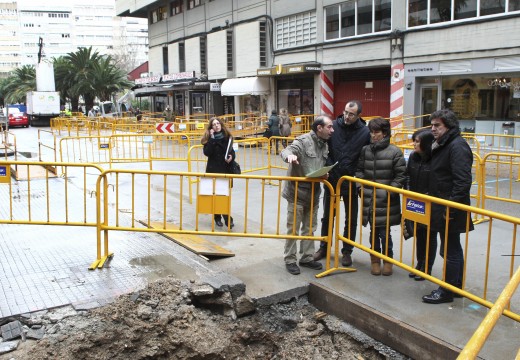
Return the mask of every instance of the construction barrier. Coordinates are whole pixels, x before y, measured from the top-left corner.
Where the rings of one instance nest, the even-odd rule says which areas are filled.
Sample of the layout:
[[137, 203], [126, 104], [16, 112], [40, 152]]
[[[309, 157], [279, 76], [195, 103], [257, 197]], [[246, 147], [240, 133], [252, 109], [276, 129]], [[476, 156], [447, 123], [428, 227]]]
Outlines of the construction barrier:
[[[95, 184], [99, 174], [103, 171], [100, 167], [90, 164], [77, 164], [58, 162], [1, 161], [0, 166], [0, 191], [3, 204], [0, 211], [0, 224], [66, 225], [96, 227], [98, 222], [96, 215], [96, 201]], [[13, 181], [13, 171], [25, 173], [24, 181]], [[59, 167], [63, 169], [62, 176], [56, 177], [50, 169]], [[70, 181], [73, 179], [81, 179], [81, 190]], [[81, 209], [77, 204], [83, 204]], [[74, 208], [73, 212], [69, 207]]]
[[[446, 229], [449, 224], [449, 213], [458, 210], [468, 211], [465, 229], [469, 229], [471, 220], [470, 213], [476, 213], [489, 219], [488, 222], [477, 225], [474, 231], [480, 234], [487, 234], [485, 241], [480, 248], [487, 249], [486, 253], [469, 255], [476, 245], [477, 237], [467, 230], [461, 234], [461, 243], [464, 250], [464, 269], [462, 287], [458, 288], [445, 282], [446, 261], [443, 262], [442, 273], [437, 277], [418, 270], [414, 268], [415, 250], [415, 240], [410, 239], [414, 246], [405, 246], [402, 228], [402, 223], [398, 240], [394, 238], [394, 259], [370, 249], [373, 240], [370, 235], [366, 235], [362, 225], [363, 203], [363, 194], [359, 202], [358, 239], [354, 241], [343, 236], [343, 224], [340, 220], [343, 206], [339, 200], [339, 195], [335, 196], [336, 201], [335, 208], [336, 214], [341, 214], [336, 219], [334, 235], [334, 266], [317, 276], [321, 277], [344, 269], [338, 266], [340, 253], [339, 247], [340, 242], [345, 242], [372, 256], [376, 256], [381, 259], [403, 269], [407, 272], [414, 273], [457, 294], [461, 295], [485, 307], [491, 308], [493, 304], [488, 298], [497, 296], [513, 276], [515, 267], [515, 251], [520, 222], [520, 218], [489, 211], [421, 194], [352, 177], [343, 176], [337, 184], [335, 194], [338, 194], [344, 181], [355, 190], [357, 183], [370, 188], [385, 191], [389, 194], [399, 194], [402, 198], [402, 207], [403, 219], [409, 219], [425, 225], [429, 233], [431, 204], [439, 204], [446, 208]], [[508, 309], [504, 310], [505, 315], [516, 321], [520, 321], [520, 308], [512, 310]], [[478, 266], [470, 273], [466, 272], [470, 260], [486, 266]], [[387, 222], [386, 229], [387, 238], [392, 231]], [[507, 262], [500, 254], [512, 254]], [[503, 281], [489, 282], [489, 278], [498, 279], [503, 278]], [[419, 205], [415, 206], [407, 206], [409, 201]], [[478, 293], [469, 289], [483, 289]], [[446, 240], [444, 250], [446, 254], [447, 244]], [[375, 214], [372, 208], [368, 213]], [[509, 274], [506, 280], [503, 274]], [[489, 275], [492, 270], [495, 275]], [[409, 254], [404, 253], [407, 248]], [[425, 259], [428, 261], [428, 252]], [[445, 238], [449, 239], [446, 232]], [[370, 233], [369, 229], [365, 230]]]
[[[293, 225], [291, 231], [287, 230], [286, 208], [281, 208], [285, 201], [282, 197], [281, 186], [271, 187], [270, 182], [294, 181], [296, 186], [309, 186], [312, 197], [315, 190], [312, 184], [321, 183], [333, 192], [332, 186], [328, 182], [318, 179], [245, 175], [216, 174], [127, 170], [107, 170], [99, 177], [96, 188], [98, 195], [98, 211], [100, 222], [98, 229], [98, 254], [102, 251], [102, 255], [91, 265], [91, 269], [101, 268], [113, 254], [109, 248], [109, 232], [114, 230], [173, 234], [224, 235], [228, 237], [286, 239], [313, 241], [326, 241], [330, 244], [330, 236], [319, 236], [312, 233], [299, 235], [299, 228]], [[211, 196], [209, 202], [190, 204], [186, 199], [184, 180], [188, 177], [197, 178], [197, 194]], [[219, 229], [215, 227], [212, 215], [220, 212], [232, 214], [234, 221], [234, 229], [227, 228]], [[310, 224], [311, 229], [319, 223], [319, 219], [311, 215]], [[121, 216], [128, 216], [128, 226], [123, 226]], [[231, 204], [241, 202], [240, 211]], [[109, 185], [114, 187], [115, 192], [108, 192]], [[200, 211], [202, 207], [210, 207], [210, 211]], [[218, 199], [219, 196], [230, 197], [226, 199]], [[294, 202], [298, 201], [296, 190]], [[224, 208], [219, 210], [218, 203]]]

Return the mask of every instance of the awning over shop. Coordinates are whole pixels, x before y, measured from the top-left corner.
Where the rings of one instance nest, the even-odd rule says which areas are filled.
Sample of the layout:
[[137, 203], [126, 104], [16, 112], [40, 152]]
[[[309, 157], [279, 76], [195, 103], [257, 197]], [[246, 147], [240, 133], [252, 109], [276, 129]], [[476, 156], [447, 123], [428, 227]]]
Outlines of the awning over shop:
[[250, 77], [244, 78], [228, 79], [223, 82], [221, 88], [221, 94], [224, 96], [256, 95], [268, 95], [270, 91], [269, 82], [269, 78]]

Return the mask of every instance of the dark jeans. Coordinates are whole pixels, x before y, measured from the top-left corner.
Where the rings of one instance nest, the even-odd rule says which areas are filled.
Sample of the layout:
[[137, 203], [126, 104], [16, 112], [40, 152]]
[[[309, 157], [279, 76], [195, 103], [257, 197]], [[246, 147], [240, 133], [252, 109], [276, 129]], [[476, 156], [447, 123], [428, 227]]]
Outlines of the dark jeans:
[[[416, 246], [417, 246], [416, 250], [417, 262], [418, 266], [423, 268], [425, 272], [432, 268], [436, 257], [437, 245], [437, 232], [431, 230], [430, 233], [429, 246], [427, 246], [427, 227], [417, 225], [416, 232], [416, 239], [417, 237]], [[428, 249], [428, 264], [426, 264], [426, 259], [427, 247]], [[432, 271], [427, 271], [429, 273]]]
[[372, 250], [383, 254], [393, 259], [393, 244], [390, 229], [388, 231], [388, 248], [387, 246], [386, 231], [386, 227], [375, 227], [371, 228], [370, 235], [370, 241]]
[[[345, 222], [343, 236], [353, 241], [356, 239], [358, 211], [358, 201], [355, 184], [350, 184], [353, 191], [342, 191], [341, 195], [343, 199], [345, 215]], [[328, 236], [328, 225], [330, 217], [329, 206], [330, 208], [331, 195], [328, 188], [324, 187], [323, 207], [324, 212], [321, 220], [322, 224], [321, 229], [321, 236]], [[343, 254], [351, 254], [354, 247], [346, 242], [343, 242], [342, 251]], [[326, 248], [327, 244], [326, 242], [320, 242], [320, 248]], [[350, 210], [349, 207], [349, 197], [351, 198], [350, 203]], [[334, 212], [332, 215], [334, 222]]]
[[447, 256], [444, 256], [445, 233], [441, 230], [440, 235], [441, 242], [440, 245], [440, 255], [446, 260], [446, 270], [445, 281], [449, 284], [462, 289], [462, 285], [464, 266], [464, 261], [463, 250], [460, 241], [460, 233], [448, 233]]

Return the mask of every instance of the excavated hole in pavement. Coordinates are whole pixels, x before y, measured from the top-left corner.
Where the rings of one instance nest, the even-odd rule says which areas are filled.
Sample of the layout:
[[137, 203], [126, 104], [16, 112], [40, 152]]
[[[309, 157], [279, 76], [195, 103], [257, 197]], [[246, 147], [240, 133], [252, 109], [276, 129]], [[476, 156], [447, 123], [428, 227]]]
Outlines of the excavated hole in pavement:
[[107, 305], [89, 310], [76, 310], [71, 306], [2, 319], [0, 323], [3, 327], [16, 321], [22, 326], [22, 338], [4, 339], [0, 346], [7, 350], [10, 344], [14, 350], [1, 354], [0, 359], [188, 359], [400, 359], [407, 359], [403, 355], [372, 339], [343, 321], [319, 311], [303, 297], [267, 307], [256, 307], [247, 295], [239, 295], [236, 299], [228, 289], [215, 289], [207, 284], [176, 280], [171, 276], [153, 282], [139, 292], [121, 296]]

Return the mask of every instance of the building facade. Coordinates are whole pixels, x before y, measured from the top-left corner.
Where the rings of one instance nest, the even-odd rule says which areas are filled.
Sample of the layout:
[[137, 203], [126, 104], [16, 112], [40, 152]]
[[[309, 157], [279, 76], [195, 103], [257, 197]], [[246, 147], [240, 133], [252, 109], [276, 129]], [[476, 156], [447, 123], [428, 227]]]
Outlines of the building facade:
[[65, 55], [76, 50], [81, 47], [91, 47], [103, 55], [111, 55], [127, 65], [129, 71], [148, 60], [148, 22], [144, 19], [127, 17], [123, 18], [115, 16], [115, 0], [77, 0], [65, 1], [49, 0], [42, 2], [24, 0], [7, 2], [0, 2], [0, 77], [7, 77], [10, 72], [16, 68], [25, 65], [34, 65], [38, 62], [39, 38], [43, 38], [43, 56], [48, 59]]
[[[157, 105], [183, 106], [177, 113], [270, 113], [271, 109], [287, 108], [292, 115], [323, 113], [335, 116], [340, 114], [349, 99], [359, 99], [363, 105], [363, 115], [398, 118], [402, 115], [426, 114], [440, 108], [451, 108], [458, 114], [464, 129], [484, 133], [520, 132], [520, 0], [450, 0], [441, 2], [432, 0], [275, 0], [208, 0], [144, 1], [116, 0], [116, 11], [118, 16], [139, 16], [147, 19], [149, 24], [149, 69], [154, 76], [142, 80], [136, 92], [153, 97]], [[416, 119], [414, 126], [426, 125], [423, 119]]]

